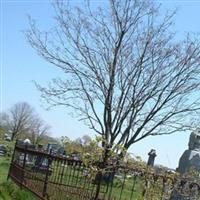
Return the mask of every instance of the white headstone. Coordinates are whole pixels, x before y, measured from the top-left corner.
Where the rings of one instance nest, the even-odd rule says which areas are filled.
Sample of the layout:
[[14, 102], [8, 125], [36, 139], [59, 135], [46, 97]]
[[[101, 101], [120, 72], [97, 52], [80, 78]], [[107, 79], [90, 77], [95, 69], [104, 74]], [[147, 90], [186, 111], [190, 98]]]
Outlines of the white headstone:
[[28, 138], [23, 141], [25, 144], [31, 144], [31, 142]]

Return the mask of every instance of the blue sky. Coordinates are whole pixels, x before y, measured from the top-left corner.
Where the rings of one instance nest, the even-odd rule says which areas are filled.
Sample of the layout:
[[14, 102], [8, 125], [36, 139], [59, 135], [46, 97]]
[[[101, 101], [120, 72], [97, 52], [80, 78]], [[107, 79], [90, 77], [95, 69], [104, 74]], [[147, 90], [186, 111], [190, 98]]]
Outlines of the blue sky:
[[[42, 60], [31, 48], [26, 41], [22, 31], [29, 27], [27, 17], [28, 14], [38, 21], [38, 23], [44, 30], [50, 28], [53, 21], [53, 16], [54, 16], [50, 1], [40, 0], [18, 0], [0, 0], [1, 4], [1, 35], [0, 46], [1, 51], [0, 55], [1, 71], [1, 103], [0, 101], [1, 111], [5, 111], [11, 107], [14, 104], [21, 101], [25, 101], [32, 105], [44, 120], [52, 126], [52, 136], [57, 137], [65, 135], [73, 139], [85, 134], [92, 134], [92, 131], [87, 129], [85, 125], [70, 116], [65, 108], [56, 108], [50, 111], [46, 111], [40, 100], [40, 95], [33, 83], [34, 80], [42, 84], [48, 82], [51, 78], [60, 76], [61, 75], [59, 71], [51, 65]], [[140, 156], [145, 160], [150, 149], [155, 147], [158, 155], [155, 162], [175, 168], [177, 166], [179, 157], [187, 147], [189, 133], [184, 133], [157, 137], [150, 137], [138, 143], [131, 147], [130, 152]], [[174, 27], [180, 39], [188, 32], [200, 32], [200, 25], [199, 21], [200, 17], [200, 0], [192, 1], [178, 0], [180, 1], [170, 1], [165, 0], [161, 1], [157, 1], [163, 4], [163, 10], [178, 8], [178, 12], [176, 16], [175, 27]], [[74, 1], [76, 4], [80, 3], [80, 1]]]

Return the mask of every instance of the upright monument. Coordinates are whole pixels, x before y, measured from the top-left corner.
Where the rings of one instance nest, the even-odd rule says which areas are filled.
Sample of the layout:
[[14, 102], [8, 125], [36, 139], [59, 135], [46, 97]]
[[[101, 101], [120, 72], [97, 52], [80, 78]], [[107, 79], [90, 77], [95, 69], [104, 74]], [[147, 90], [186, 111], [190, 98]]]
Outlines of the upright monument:
[[147, 164], [148, 166], [152, 166], [153, 168], [154, 164], [155, 158], [157, 155], [156, 154], [156, 150], [155, 149], [151, 149], [151, 150], [148, 154], [149, 156]]
[[200, 172], [200, 130], [196, 130], [196, 131], [191, 133], [188, 146], [190, 147], [184, 152], [179, 161], [179, 165], [177, 169], [178, 172], [182, 174], [183, 174], [188, 171], [192, 168]]

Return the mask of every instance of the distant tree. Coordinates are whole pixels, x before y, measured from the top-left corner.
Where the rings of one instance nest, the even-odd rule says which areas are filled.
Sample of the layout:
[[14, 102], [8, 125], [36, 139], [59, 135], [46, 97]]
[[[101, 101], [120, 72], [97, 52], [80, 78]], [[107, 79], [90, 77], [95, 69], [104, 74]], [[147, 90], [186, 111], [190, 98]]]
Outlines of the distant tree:
[[38, 115], [35, 115], [32, 119], [30, 123], [29, 129], [28, 133], [29, 132], [31, 136], [31, 140], [34, 145], [37, 144], [38, 144], [43, 140], [50, 134], [50, 126], [45, 123]]
[[67, 136], [61, 136], [61, 138], [59, 140], [62, 147], [64, 147], [68, 144], [72, 142], [71, 141]]
[[12, 106], [8, 113], [9, 118], [8, 119], [8, 123], [7, 121], [9, 131], [11, 134], [11, 139], [13, 140], [17, 136], [22, 133], [24, 132], [28, 132], [29, 130], [33, 115], [34, 115], [34, 110], [28, 103], [24, 102], [20, 103], [16, 103], [13, 107]]
[[2, 126], [6, 127], [7, 132], [11, 133], [11, 138], [12, 140], [20, 136], [30, 138], [33, 144], [37, 144], [38, 143], [48, 135], [49, 135], [50, 126], [45, 123], [38, 115], [35, 111], [34, 108], [27, 103], [25, 102], [19, 102], [12, 106], [8, 111], [9, 112], [3, 113], [1, 115], [1, 121], [0, 125], [2, 128]]
[[8, 132], [8, 123], [7, 125], [8, 119], [8, 115], [6, 113], [2, 112], [0, 114], [0, 137], [3, 137], [5, 133], [6, 135]]
[[84, 136], [76, 138], [75, 140], [70, 140], [67, 136], [63, 136], [59, 139], [60, 143], [61, 146], [64, 147], [67, 153], [78, 153], [89, 152], [91, 150], [90, 145], [92, 141], [92, 140], [89, 135], [84, 135]]
[[199, 39], [188, 36], [180, 41], [172, 30], [174, 12], [170, 14], [162, 15], [158, 5], [152, 0], [115, 0], [105, 1], [101, 8], [87, 2], [84, 7], [73, 7], [70, 1], [59, 1], [54, 2], [56, 26], [48, 32], [39, 30], [34, 21], [30, 19], [30, 28], [26, 33], [27, 40], [42, 58], [59, 68], [66, 75], [52, 81], [46, 88], [37, 84], [38, 89], [42, 92], [42, 97], [52, 106], [62, 105], [77, 111], [78, 117], [86, 122], [89, 127], [104, 138], [102, 145], [105, 149], [105, 161], [110, 148], [117, 144], [127, 149], [133, 144], [149, 136], [168, 134], [189, 129], [191, 125], [191, 119], [199, 114], [200, 106], [200, 46]]
[[85, 135], [83, 136], [82, 137], [82, 141], [83, 145], [89, 145], [91, 141], [92, 140], [90, 136], [86, 135]]
[[72, 142], [78, 146], [82, 146], [83, 144], [82, 138], [79, 137], [77, 138]]

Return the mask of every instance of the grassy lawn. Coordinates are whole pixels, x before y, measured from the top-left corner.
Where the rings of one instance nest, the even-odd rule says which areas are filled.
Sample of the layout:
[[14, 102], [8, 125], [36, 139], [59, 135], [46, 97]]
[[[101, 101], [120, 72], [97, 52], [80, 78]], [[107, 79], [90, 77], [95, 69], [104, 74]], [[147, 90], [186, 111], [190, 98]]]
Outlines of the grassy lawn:
[[[32, 194], [24, 190], [22, 190], [14, 183], [10, 180], [7, 181], [7, 176], [9, 168], [10, 162], [11, 157], [5, 156], [0, 156], [0, 200], [38, 200]], [[10, 142], [1, 141], [0, 139], [0, 144], [4, 144], [5, 145], [10, 149], [10, 154], [12, 151], [14, 144]]]
[[10, 158], [1, 156], [0, 159], [0, 184], [1, 184], [7, 180], [8, 169], [9, 167]]

